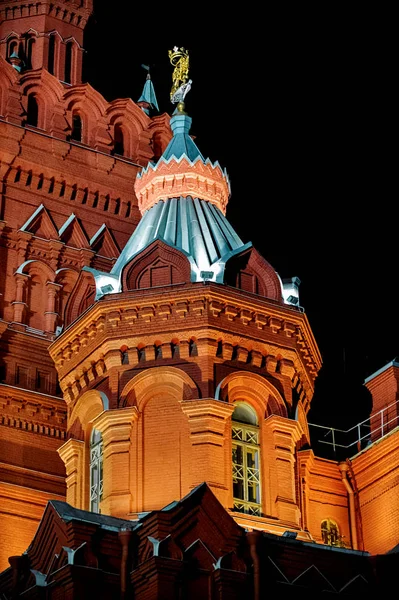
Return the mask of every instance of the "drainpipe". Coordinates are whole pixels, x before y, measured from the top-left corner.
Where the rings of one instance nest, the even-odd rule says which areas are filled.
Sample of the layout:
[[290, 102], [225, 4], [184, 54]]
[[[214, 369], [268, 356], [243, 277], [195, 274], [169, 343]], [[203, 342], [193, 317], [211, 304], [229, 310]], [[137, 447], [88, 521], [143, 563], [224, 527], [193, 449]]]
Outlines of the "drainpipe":
[[261, 539], [261, 531], [248, 531], [246, 535], [249, 543], [251, 556], [253, 565], [254, 592], [253, 600], [260, 600], [260, 560], [258, 548], [260, 537]]
[[355, 502], [354, 492], [352, 487], [347, 476], [347, 472], [349, 471], [349, 467], [347, 463], [343, 462], [338, 465], [341, 472], [342, 480], [346, 489], [348, 493], [349, 503], [350, 529], [351, 533], [351, 537], [353, 549], [358, 550], [357, 531], [356, 517]]
[[118, 533], [119, 540], [122, 546], [122, 551], [120, 573], [120, 587], [121, 591], [120, 595], [120, 599], [123, 600], [126, 598], [127, 587], [128, 581], [128, 568], [129, 546], [132, 535], [132, 531], [127, 529], [121, 529]]

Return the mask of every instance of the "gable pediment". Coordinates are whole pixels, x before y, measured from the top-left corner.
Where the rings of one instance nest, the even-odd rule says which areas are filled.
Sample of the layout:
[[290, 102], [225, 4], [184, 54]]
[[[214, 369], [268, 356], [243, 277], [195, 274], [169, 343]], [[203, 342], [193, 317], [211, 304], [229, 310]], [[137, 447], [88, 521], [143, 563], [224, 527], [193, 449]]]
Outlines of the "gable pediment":
[[59, 234], [54, 223], [45, 207], [42, 203], [32, 214], [26, 222], [21, 226], [20, 231], [24, 231], [40, 238], [58, 240], [59, 238]]

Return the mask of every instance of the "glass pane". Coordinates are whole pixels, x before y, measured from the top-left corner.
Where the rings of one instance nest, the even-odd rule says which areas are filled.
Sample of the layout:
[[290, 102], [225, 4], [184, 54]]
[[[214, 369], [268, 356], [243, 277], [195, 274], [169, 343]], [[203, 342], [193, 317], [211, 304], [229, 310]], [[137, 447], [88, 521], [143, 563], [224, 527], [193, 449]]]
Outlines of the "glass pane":
[[242, 480], [238, 480], [233, 482], [233, 497], [235, 498], [244, 499], [244, 483]]
[[234, 445], [233, 448], [232, 453], [232, 457], [233, 463], [239, 465], [243, 465], [244, 463], [243, 449], [242, 447], [238, 445]]
[[247, 491], [248, 489], [248, 501], [251, 502], [258, 503], [259, 501], [259, 488], [258, 484], [249, 481]]

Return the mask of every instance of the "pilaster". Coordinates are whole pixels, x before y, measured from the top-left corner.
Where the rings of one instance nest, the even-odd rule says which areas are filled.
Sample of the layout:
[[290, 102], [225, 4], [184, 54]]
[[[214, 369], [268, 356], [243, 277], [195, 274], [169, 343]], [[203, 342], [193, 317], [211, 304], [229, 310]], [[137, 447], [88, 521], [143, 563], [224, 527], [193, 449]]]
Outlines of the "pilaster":
[[182, 409], [188, 418], [190, 430], [190, 435], [193, 451], [192, 457], [193, 487], [205, 481], [222, 503], [226, 506], [228, 488], [226, 480], [224, 436], [227, 421], [231, 416], [234, 406], [225, 402], [213, 399], [204, 399], [202, 400], [190, 400], [182, 402]]
[[124, 518], [131, 512], [131, 494], [129, 472], [131, 439], [131, 430], [133, 422], [138, 419], [138, 411], [136, 407], [129, 407], [121, 409], [106, 410], [93, 420], [93, 427], [102, 433], [104, 453], [103, 458], [103, 498], [101, 504], [101, 512], [117, 517]]
[[58, 453], [65, 465], [66, 471], [66, 485], [67, 489], [66, 494], [66, 502], [78, 509], [85, 509], [84, 500], [84, 491], [83, 486], [84, 476], [84, 442], [82, 441], [70, 438], [69, 440], [58, 449]]
[[[266, 500], [265, 513], [270, 515], [292, 526], [300, 527], [300, 510], [297, 502], [295, 480], [295, 452], [296, 444], [302, 436], [302, 430], [298, 421], [288, 419], [273, 414], [263, 423], [262, 432], [262, 447], [263, 473], [272, 472], [271, 478], [267, 483], [268, 489], [263, 489], [263, 496]], [[268, 467], [273, 464], [273, 471]]]

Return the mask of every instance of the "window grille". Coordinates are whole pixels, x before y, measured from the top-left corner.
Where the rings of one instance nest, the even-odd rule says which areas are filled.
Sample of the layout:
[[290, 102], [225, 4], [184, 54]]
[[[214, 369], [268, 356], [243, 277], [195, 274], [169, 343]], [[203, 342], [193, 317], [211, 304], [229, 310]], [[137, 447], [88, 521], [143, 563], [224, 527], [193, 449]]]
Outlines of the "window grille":
[[[234, 510], [245, 513], [255, 515], [261, 515], [260, 478], [260, 459], [259, 430], [258, 426], [253, 424], [256, 422], [256, 416], [249, 406], [239, 405], [233, 413], [232, 432], [232, 456], [233, 492]], [[239, 422], [234, 419], [246, 420], [249, 423]]]
[[96, 513], [100, 513], [100, 504], [103, 494], [103, 442], [101, 432], [94, 429], [93, 430], [90, 443], [90, 510]]

